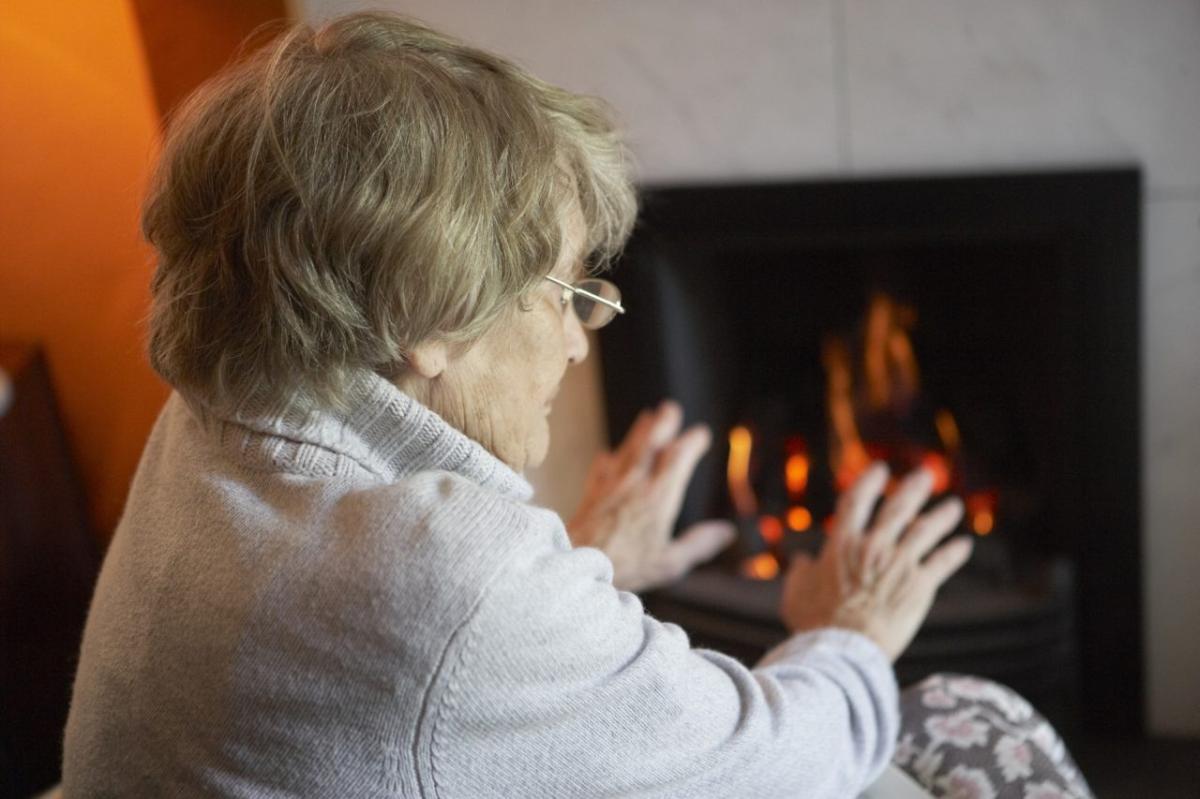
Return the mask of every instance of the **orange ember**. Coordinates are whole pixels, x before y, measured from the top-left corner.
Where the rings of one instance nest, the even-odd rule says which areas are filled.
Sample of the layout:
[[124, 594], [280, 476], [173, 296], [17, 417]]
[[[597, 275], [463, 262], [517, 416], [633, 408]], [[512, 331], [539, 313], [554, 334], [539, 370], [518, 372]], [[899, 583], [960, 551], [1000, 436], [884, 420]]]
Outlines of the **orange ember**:
[[997, 497], [994, 491], [974, 492], [966, 498], [966, 513], [972, 529], [977, 535], [984, 536], [992, 532], [994, 528]]
[[788, 457], [785, 467], [785, 475], [788, 494], [795, 496], [803, 495], [807, 487], [809, 475], [809, 458], [803, 454], [794, 454]]
[[763, 553], [746, 559], [741, 566], [741, 573], [747, 577], [760, 580], [769, 580], [775, 578], [779, 572], [779, 563], [771, 553]]
[[926, 452], [921, 459], [921, 466], [933, 474], [934, 480], [933, 493], [938, 494], [943, 493], [950, 487], [951, 479], [951, 465], [945, 456], [936, 452]]
[[936, 412], [934, 420], [939, 436], [946, 451], [952, 455], [958, 450], [961, 442], [960, 432], [954, 416], [947, 409], [941, 409]]
[[777, 543], [782, 539], [783, 533], [783, 525], [777, 517], [771, 516], [762, 516], [759, 520], [759, 530], [762, 537], [768, 544], [773, 545]]
[[811, 512], [806, 507], [796, 506], [789, 509], [787, 516], [787, 524], [790, 529], [797, 532], [803, 532], [807, 530], [811, 527], [813, 520]]
[[982, 536], [988, 534], [992, 531], [994, 524], [994, 517], [992, 512], [984, 510], [979, 512], [973, 516], [971, 521], [972, 527], [975, 533]]

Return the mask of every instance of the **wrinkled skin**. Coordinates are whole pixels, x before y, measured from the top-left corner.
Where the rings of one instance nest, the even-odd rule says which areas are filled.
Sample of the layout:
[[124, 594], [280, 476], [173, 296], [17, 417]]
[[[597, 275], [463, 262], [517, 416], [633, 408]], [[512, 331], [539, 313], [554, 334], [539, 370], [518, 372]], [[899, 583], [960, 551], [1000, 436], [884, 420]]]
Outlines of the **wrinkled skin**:
[[894, 663], [911, 641], [930, 609], [936, 591], [970, 556], [973, 541], [964, 536], [937, 546], [962, 518], [963, 505], [956, 496], [942, 501], [926, 513], [918, 513], [931, 495], [934, 479], [930, 473], [919, 469], [903, 479], [872, 520], [871, 512], [883, 492], [888, 479], [887, 468], [875, 463], [840, 499], [833, 526], [819, 556], [815, 559], [801, 553], [794, 557], [786, 573], [780, 613], [786, 627], [793, 633], [830, 626], [856, 630], [876, 642]]
[[645, 590], [674, 581], [724, 548], [735, 537], [732, 523], [720, 519], [697, 523], [672, 540], [671, 534], [687, 486], [699, 460], [711, 445], [711, 434], [705, 425], [696, 425], [681, 433], [682, 411], [676, 402], [664, 401], [658, 408], [642, 412], [617, 450], [600, 453], [591, 464], [581, 505], [567, 526], [575, 545], [600, 547], [613, 561], [615, 587], [633, 591]]

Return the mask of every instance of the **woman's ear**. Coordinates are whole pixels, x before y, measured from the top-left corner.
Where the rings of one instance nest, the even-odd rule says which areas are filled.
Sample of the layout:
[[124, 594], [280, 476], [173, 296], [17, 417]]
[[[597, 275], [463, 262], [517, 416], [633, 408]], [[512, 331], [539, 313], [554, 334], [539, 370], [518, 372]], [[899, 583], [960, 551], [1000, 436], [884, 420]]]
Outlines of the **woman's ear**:
[[408, 363], [411, 369], [423, 378], [431, 380], [441, 375], [446, 369], [448, 358], [448, 347], [444, 341], [432, 339], [415, 346], [408, 354]]

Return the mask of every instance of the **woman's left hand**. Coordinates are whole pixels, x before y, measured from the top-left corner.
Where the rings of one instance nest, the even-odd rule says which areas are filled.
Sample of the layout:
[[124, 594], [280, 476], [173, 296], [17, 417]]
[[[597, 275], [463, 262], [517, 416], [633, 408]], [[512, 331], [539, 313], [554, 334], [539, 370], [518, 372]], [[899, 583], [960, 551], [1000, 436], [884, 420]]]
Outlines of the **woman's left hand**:
[[672, 582], [711, 557], [733, 541], [735, 530], [731, 521], [711, 520], [697, 523], [672, 540], [671, 533], [688, 484], [699, 460], [711, 445], [711, 435], [706, 425], [698, 424], [681, 433], [683, 411], [678, 404], [667, 399], [655, 410], [643, 410], [618, 449], [597, 454], [590, 468], [581, 505], [566, 527], [574, 545], [597, 547], [608, 555], [614, 566], [613, 585], [629, 592], [646, 590]]

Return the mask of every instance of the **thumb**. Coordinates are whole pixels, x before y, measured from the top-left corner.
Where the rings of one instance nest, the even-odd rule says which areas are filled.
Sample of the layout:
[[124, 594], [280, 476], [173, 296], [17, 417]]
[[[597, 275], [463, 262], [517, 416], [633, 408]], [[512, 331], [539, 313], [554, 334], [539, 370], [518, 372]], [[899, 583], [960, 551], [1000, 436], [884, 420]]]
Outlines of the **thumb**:
[[815, 563], [813, 556], [806, 552], [802, 551], [795, 551], [790, 555], [790, 559], [784, 575], [784, 582], [785, 586], [794, 580], [801, 579], [808, 573]]
[[575, 513], [576, 517], [589, 510], [604, 499], [610, 492], [609, 486], [617, 459], [611, 451], [601, 450], [594, 456], [584, 479], [582, 494], [579, 505]]
[[794, 625], [791, 620], [797, 600], [797, 592], [804, 586], [815, 563], [811, 555], [802, 551], [796, 551], [791, 554], [789, 563], [785, 572], [779, 601], [778, 610], [781, 618], [791, 632]]
[[811, 554], [803, 551], [796, 551], [790, 554], [787, 572], [793, 572], [804, 571], [814, 563], [814, 559]]
[[585, 482], [590, 485], [599, 483], [607, 480], [612, 470], [616, 460], [616, 456], [611, 452], [607, 450], [600, 450], [595, 455], [589, 468]]
[[736, 536], [736, 528], [731, 521], [714, 519], [697, 523], [689, 527], [669, 545], [669, 553], [675, 575], [681, 576], [689, 571], [695, 566], [710, 559], [727, 546], [732, 543]]

